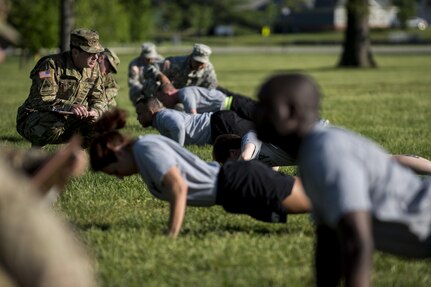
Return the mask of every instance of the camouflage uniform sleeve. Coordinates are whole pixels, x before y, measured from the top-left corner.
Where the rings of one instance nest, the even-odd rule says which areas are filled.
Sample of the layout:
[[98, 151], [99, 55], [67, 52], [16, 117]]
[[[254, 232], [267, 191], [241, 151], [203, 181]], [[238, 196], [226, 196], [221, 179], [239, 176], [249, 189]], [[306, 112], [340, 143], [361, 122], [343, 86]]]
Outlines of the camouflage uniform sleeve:
[[95, 84], [89, 94], [88, 99], [88, 106], [90, 110], [92, 110], [96, 111], [98, 115], [96, 118], [97, 120], [108, 108], [108, 104], [106, 94], [103, 85], [103, 81], [100, 74], [99, 75], [99, 76], [95, 82]]
[[206, 87], [209, 89], [215, 89], [218, 85], [217, 77], [213, 65], [210, 63], [209, 62], [207, 69], [207, 71], [205, 79], [203, 84], [201, 85]]
[[104, 86], [105, 91], [108, 102], [109, 103], [114, 100], [118, 94], [119, 86], [114, 77], [112, 73], [110, 73], [106, 75], [106, 80]]
[[30, 77], [32, 81], [29, 98], [27, 101], [27, 106], [31, 108], [38, 109], [50, 109], [52, 105], [55, 101], [59, 87], [58, 84], [58, 78], [55, 61], [49, 58], [41, 60], [30, 73]]

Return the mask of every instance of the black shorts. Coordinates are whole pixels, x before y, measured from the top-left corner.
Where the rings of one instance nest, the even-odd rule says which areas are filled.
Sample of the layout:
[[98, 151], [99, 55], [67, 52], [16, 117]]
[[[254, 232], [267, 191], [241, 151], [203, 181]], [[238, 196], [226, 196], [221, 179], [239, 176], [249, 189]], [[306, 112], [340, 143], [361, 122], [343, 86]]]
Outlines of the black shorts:
[[218, 136], [224, 134], [234, 134], [238, 135], [242, 137], [247, 132], [254, 129], [254, 123], [251, 121], [242, 118], [238, 116], [235, 112], [231, 111], [217, 111], [212, 114], [210, 123], [211, 127], [211, 138], [213, 143]]
[[282, 206], [282, 201], [291, 194], [295, 179], [291, 176], [279, 173], [274, 171], [269, 167], [262, 163], [257, 161], [229, 161], [221, 167], [218, 177], [217, 197], [216, 204], [221, 205], [228, 212], [232, 213], [247, 214], [256, 219], [267, 222], [286, 222], [287, 218], [287, 212]]
[[239, 117], [252, 121], [255, 119], [255, 115], [257, 107], [257, 102], [251, 98], [239, 95], [233, 95], [232, 98], [232, 103], [230, 109], [230, 110], [235, 112], [237, 113]]

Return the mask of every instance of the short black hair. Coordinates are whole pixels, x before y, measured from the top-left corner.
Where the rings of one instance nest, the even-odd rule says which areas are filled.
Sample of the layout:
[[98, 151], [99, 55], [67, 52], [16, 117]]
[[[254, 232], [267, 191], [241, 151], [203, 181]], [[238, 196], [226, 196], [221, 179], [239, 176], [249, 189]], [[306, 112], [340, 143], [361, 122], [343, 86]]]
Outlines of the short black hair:
[[213, 148], [213, 159], [218, 162], [222, 164], [223, 164], [228, 160], [229, 156], [229, 151], [232, 149], [241, 149], [241, 144], [242, 138], [239, 136], [235, 134], [222, 134], [217, 137], [214, 143]]
[[149, 108], [153, 107], [158, 108], [163, 108], [163, 104], [155, 97], [150, 97], [140, 96], [136, 101], [135, 105], [139, 104], [140, 103]]

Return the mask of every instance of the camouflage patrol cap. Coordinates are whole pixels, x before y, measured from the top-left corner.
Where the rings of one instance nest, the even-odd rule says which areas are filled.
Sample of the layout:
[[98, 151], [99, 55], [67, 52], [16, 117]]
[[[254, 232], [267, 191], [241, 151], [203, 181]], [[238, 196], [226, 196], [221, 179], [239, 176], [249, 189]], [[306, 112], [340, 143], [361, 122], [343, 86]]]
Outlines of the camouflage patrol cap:
[[114, 73], [117, 73], [117, 70], [120, 63], [120, 60], [117, 55], [113, 51], [108, 48], [105, 48], [104, 53], [104, 54], [107, 58], [114, 71]]
[[78, 28], [80, 29], [76, 29], [71, 32], [71, 37], [70, 42], [71, 46], [75, 46], [81, 48], [83, 51], [94, 54], [99, 53], [104, 51], [104, 48], [100, 45], [99, 40], [99, 36], [97, 32], [96, 31], [83, 28]]
[[201, 63], [205, 63], [205, 64], [209, 62], [209, 56], [211, 55], [212, 51], [210, 47], [206, 45], [197, 43], [195, 44], [194, 45], [193, 50], [191, 55], [193, 60], [194, 60]]
[[144, 42], [141, 47], [142, 51], [141, 54], [144, 58], [149, 59], [154, 58], [158, 58], [159, 56], [156, 50], [156, 46], [154, 43], [148, 42]]

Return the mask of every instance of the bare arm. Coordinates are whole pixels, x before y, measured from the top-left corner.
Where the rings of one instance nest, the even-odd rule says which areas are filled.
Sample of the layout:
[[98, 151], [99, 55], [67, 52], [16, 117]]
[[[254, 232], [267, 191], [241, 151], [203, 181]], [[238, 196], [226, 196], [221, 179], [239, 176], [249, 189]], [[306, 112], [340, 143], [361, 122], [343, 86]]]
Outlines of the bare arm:
[[169, 219], [169, 228], [168, 235], [173, 238], [176, 238], [181, 228], [185, 213], [186, 209], [187, 199], [188, 186], [184, 179], [181, 175], [179, 169], [175, 166], [168, 170], [168, 171], [163, 177], [162, 183], [169, 191], [170, 214]]
[[316, 227], [315, 264], [316, 286], [320, 286], [324, 287], [329, 286], [337, 286], [341, 278], [341, 250], [339, 238], [337, 232], [335, 230], [323, 225], [319, 225]]
[[372, 255], [373, 248], [372, 227], [371, 217], [368, 211], [359, 211], [347, 214], [339, 221], [338, 228], [340, 235], [341, 247], [345, 273], [345, 286], [371, 286], [371, 277]]
[[303, 213], [310, 212], [312, 208], [311, 203], [309, 199], [306, 195], [301, 181], [299, 178], [295, 177], [295, 182], [292, 189], [291, 194], [284, 199], [282, 203], [283, 207], [287, 210], [288, 213]]
[[252, 156], [256, 148], [256, 145], [252, 143], [247, 143], [244, 147], [244, 148], [241, 153], [240, 158], [243, 160], [251, 160], [252, 158]]
[[425, 175], [431, 175], [431, 161], [427, 159], [418, 156], [412, 155], [392, 155], [392, 157], [403, 165], [413, 170], [415, 173]]

